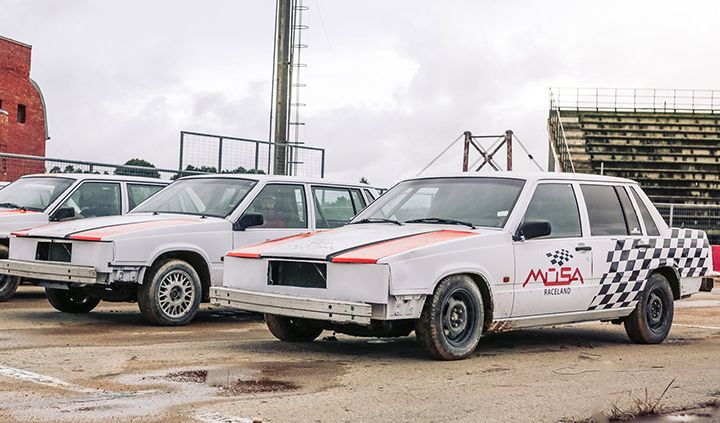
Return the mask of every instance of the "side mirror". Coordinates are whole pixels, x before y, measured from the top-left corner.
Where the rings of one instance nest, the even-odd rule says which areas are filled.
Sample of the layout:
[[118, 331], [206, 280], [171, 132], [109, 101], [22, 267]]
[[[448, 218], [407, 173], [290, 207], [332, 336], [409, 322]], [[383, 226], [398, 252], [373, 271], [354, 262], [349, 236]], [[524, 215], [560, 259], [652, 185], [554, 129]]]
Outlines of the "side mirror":
[[61, 208], [55, 211], [51, 217], [50, 220], [55, 221], [60, 221], [66, 219], [73, 218], [76, 216], [75, 209], [72, 207], [64, 207], [66, 208]]
[[243, 231], [250, 227], [264, 225], [264, 218], [262, 214], [247, 213], [249, 214], [243, 214], [233, 225], [233, 230], [238, 231]]
[[546, 221], [529, 221], [527, 222], [523, 222], [518, 229], [516, 234], [513, 238], [517, 241], [522, 240], [526, 240], [546, 236], [551, 234], [552, 230], [550, 222]]

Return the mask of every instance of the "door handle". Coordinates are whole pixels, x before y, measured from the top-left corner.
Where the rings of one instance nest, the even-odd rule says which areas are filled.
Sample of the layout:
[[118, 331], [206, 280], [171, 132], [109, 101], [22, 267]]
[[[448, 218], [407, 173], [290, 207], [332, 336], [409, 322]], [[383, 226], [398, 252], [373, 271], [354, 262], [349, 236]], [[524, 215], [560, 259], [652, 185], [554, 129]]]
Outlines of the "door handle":
[[651, 246], [651, 244], [647, 243], [642, 244], [638, 243], [633, 247], [638, 248], [650, 248]]
[[592, 249], [592, 247], [588, 245], [579, 245], [575, 247], [576, 252], [577, 251], [591, 251]]

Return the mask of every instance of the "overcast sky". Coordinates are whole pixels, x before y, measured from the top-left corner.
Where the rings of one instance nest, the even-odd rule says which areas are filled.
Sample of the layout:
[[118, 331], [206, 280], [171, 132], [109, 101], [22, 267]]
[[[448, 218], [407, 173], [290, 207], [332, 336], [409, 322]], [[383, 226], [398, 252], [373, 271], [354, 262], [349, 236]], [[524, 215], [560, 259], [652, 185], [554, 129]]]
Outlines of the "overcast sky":
[[[545, 167], [547, 157], [548, 88], [555, 86], [609, 87], [718, 88], [720, 2], [606, 1], [382, 1], [308, 0], [306, 41], [303, 102], [307, 104], [301, 119], [307, 123], [300, 138], [308, 144], [327, 148], [327, 177], [353, 182], [363, 175], [376, 185], [389, 185], [401, 177], [414, 175], [465, 129], [481, 135], [512, 129]], [[179, 131], [186, 130], [267, 139], [273, 47], [274, 1], [86, 0], [0, 0], [0, 34], [33, 45], [32, 77], [41, 85], [47, 104], [50, 136], [48, 156], [115, 162], [140, 156], [162, 167], [177, 167]], [[461, 155], [455, 148], [429, 171], [460, 171]], [[516, 149], [516, 169], [532, 170], [529, 161]]]

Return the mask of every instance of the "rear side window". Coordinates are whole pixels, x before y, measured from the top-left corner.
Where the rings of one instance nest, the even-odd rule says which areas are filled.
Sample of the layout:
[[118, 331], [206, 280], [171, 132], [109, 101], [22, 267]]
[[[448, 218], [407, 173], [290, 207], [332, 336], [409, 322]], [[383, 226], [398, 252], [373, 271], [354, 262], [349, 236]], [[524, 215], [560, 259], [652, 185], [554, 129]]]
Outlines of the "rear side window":
[[305, 201], [305, 194], [304, 187], [299, 185], [271, 184], [267, 184], [252, 202], [245, 212], [245, 214], [254, 213], [263, 215], [264, 220], [264, 224], [257, 227], [268, 228], [307, 228], [307, 213]]
[[589, 218], [592, 236], [623, 235], [628, 235], [628, 230], [625, 222], [625, 218], [618, 195], [614, 187], [606, 185], [581, 185], [581, 189], [583, 194]]
[[639, 208], [646, 230], [648, 236], [659, 236], [660, 234], [658, 228], [653, 219], [648, 209], [645, 204], [641, 199], [634, 189], [629, 189], [632, 195]]
[[369, 200], [371, 202], [375, 200], [376, 198], [369, 189], [364, 189], [365, 194]]
[[525, 213], [524, 221], [549, 221], [551, 225], [551, 234], [544, 238], [554, 238], [577, 237], [581, 237], [581, 229], [580, 218], [576, 199], [573, 188], [570, 184], [540, 184], [536, 189]]
[[615, 189], [622, 206], [627, 230], [627, 233], [631, 235], [642, 235], [642, 231], [640, 226], [639, 219], [630, 200], [625, 188], [623, 187], [616, 186]]
[[128, 196], [128, 206], [130, 211], [145, 200], [153, 195], [164, 187], [156, 185], [136, 184], [127, 184]]
[[313, 187], [312, 191], [315, 210], [317, 228], [336, 228], [344, 225], [362, 209], [365, 205], [358, 190], [351, 190], [343, 188], [317, 187]]

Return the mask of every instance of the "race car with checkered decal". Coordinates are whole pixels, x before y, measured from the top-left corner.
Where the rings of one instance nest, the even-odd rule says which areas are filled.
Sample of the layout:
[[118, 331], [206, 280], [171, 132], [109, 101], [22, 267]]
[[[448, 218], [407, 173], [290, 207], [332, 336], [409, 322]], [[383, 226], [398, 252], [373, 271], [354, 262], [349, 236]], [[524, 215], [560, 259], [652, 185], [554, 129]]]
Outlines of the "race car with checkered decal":
[[288, 177], [257, 175], [205, 175], [180, 178], [125, 216], [87, 219], [14, 232], [10, 242], [10, 259], [0, 261], [0, 274], [33, 278], [46, 288], [47, 299], [59, 311], [74, 313], [90, 312], [101, 301], [136, 301], [147, 322], [160, 325], [180, 325], [188, 323], [195, 315], [202, 300], [207, 300], [210, 286], [222, 281], [222, 259], [227, 251], [249, 244], [318, 229], [332, 228], [343, 225], [372, 200], [370, 187]]
[[[0, 192], [0, 259], [8, 258], [10, 232], [55, 222], [100, 216], [120, 215], [126, 213], [169, 183], [153, 178], [111, 175], [86, 174], [38, 174], [24, 176], [4, 187]], [[21, 281], [19, 276], [0, 275], [0, 301], [7, 300], [14, 295]]]
[[484, 333], [518, 328], [596, 320], [623, 323], [630, 339], [640, 343], [660, 343], [667, 337], [673, 319], [674, 301], [698, 292], [702, 278], [713, 269], [707, 235], [700, 230], [669, 228], [637, 183], [627, 179], [590, 175], [555, 173], [497, 173], [483, 176], [420, 177], [400, 182], [343, 227], [328, 231], [308, 233], [237, 249], [226, 255], [223, 287], [211, 288], [211, 301], [216, 304], [264, 313], [267, 326], [276, 337], [285, 341], [312, 341], [325, 329], [358, 336], [407, 336], [414, 330], [419, 343], [434, 357], [442, 359], [462, 359], [474, 351]]

